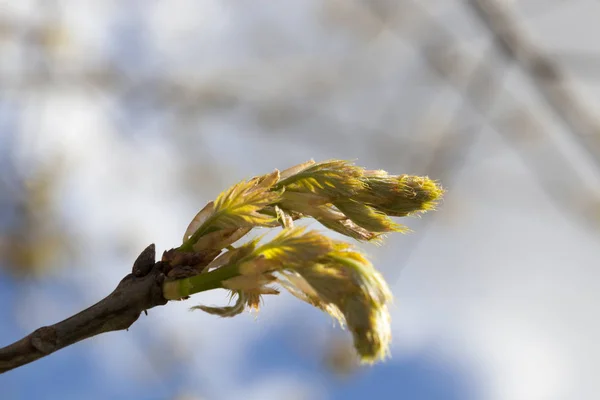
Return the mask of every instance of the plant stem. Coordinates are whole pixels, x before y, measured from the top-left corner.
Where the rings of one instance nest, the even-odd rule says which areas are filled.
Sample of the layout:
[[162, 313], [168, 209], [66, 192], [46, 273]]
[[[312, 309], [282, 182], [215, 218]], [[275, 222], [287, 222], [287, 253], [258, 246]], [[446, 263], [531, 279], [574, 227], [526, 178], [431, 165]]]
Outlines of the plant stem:
[[60, 349], [96, 335], [108, 332], [129, 329], [143, 311], [159, 306], [165, 305], [167, 301], [162, 294], [161, 287], [165, 275], [157, 262], [147, 275], [140, 277], [130, 274], [123, 278], [114, 291], [102, 300], [77, 314], [53, 325], [42, 327], [17, 342], [0, 349], [0, 374], [46, 356]]
[[239, 269], [237, 264], [231, 264], [206, 273], [202, 273], [191, 277], [172, 281], [168, 281], [163, 284], [163, 296], [169, 300], [176, 300], [197, 293], [223, 287], [221, 282], [239, 275]]

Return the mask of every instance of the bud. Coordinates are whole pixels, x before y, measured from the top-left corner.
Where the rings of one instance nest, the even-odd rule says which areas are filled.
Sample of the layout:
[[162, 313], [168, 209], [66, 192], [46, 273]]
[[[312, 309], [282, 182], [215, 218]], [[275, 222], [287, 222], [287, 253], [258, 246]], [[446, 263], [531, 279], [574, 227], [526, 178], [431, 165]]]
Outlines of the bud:
[[294, 167], [286, 172], [286, 178], [279, 181], [274, 187], [280, 189], [285, 188], [286, 191], [305, 193], [312, 193], [329, 198], [345, 197], [349, 197], [353, 195], [359, 190], [364, 189], [364, 184], [361, 179], [363, 173], [363, 169], [347, 161], [339, 160], [332, 160], [318, 163], [307, 163]]
[[[355, 348], [362, 362], [371, 363], [386, 357], [391, 339], [390, 318], [388, 306], [392, 296], [385, 280], [366, 258], [349, 244], [333, 240], [319, 233], [294, 226], [294, 220], [310, 216], [327, 228], [357, 240], [381, 243], [384, 234], [391, 232], [405, 232], [407, 228], [394, 222], [390, 217], [403, 217], [434, 209], [445, 191], [429, 178], [404, 175], [390, 175], [384, 170], [366, 170], [347, 161], [333, 160], [317, 163], [311, 160], [282, 171], [277, 171], [240, 182], [226, 190], [197, 214], [186, 230], [181, 246], [168, 254], [169, 265], [188, 272], [184, 267], [191, 263], [199, 273], [193, 276], [182, 274], [169, 275], [163, 286], [163, 296], [167, 299], [181, 299], [192, 294], [217, 288], [227, 289], [237, 298], [234, 305], [221, 307], [198, 306], [193, 308], [225, 317], [236, 316], [246, 308], [258, 310], [262, 295], [274, 295], [280, 292], [270, 285], [278, 284], [300, 299], [328, 313], [351, 331]], [[257, 227], [274, 227], [283, 226], [282, 231], [271, 240], [259, 245], [261, 238], [256, 238], [235, 249], [231, 245]]]
[[[272, 226], [276, 218], [260, 212], [266, 207], [276, 203], [280, 200], [281, 192], [272, 190], [273, 185], [279, 180], [279, 170], [247, 181], [243, 181], [231, 187], [219, 195], [215, 201], [208, 204], [196, 215], [186, 230], [181, 250], [191, 250], [200, 251], [204, 249], [206, 245], [219, 249], [226, 247], [246, 234], [252, 227], [265, 226]], [[214, 235], [203, 242], [198, 243], [202, 237], [210, 234]], [[228, 229], [233, 230], [219, 233], [214, 232]]]
[[403, 175], [399, 176], [389, 175], [383, 175], [380, 170], [377, 174], [363, 177], [366, 188], [354, 197], [358, 201], [369, 205], [381, 212], [390, 216], [402, 217], [434, 209], [444, 193], [444, 190], [433, 181], [427, 177], [422, 177]]
[[[327, 312], [339, 321], [342, 326], [347, 326], [352, 333], [355, 347], [362, 361], [369, 363], [385, 358], [391, 340], [390, 319], [387, 303], [392, 297], [387, 285], [381, 276], [368, 261], [359, 253], [347, 249], [341, 251], [337, 250], [322, 259], [321, 263], [295, 270], [313, 290], [305, 292], [308, 301]], [[297, 278], [291, 283], [297, 285]]]
[[357, 225], [369, 231], [376, 232], [402, 232], [407, 229], [401, 225], [397, 224], [382, 212], [368, 205], [352, 199], [343, 199], [334, 202], [335, 206], [353, 222]]

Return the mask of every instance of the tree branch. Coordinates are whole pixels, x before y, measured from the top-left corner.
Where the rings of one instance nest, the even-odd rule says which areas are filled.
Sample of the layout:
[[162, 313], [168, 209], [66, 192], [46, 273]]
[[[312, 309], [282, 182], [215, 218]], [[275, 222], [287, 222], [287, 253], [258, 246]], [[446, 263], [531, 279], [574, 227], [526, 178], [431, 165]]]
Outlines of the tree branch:
[[22, 339], [10, 345], [0, 349], [0, 373], [16, 368], [46, 356], [60, 349], [102, 333], [128, 329], [138, 318], [143, 311], [169, 302], [162, 295], [162, 285], [164, 278], [163, 263], [154, 261], [154, 245], [150, 245], [147, 249], [142, 252], [134, 264], [133, 273], [124, 277], [112, 293], [94, 305], [69, 318], [50, 326], [41, 327]]
[[474, 13], [497, 39], [501, 45], [500, 48], [508, 58], [514, 60], [528, 73], [540, 94], [547, 104], [562, 121], [572, 135], [589, 154], [597, 166], [600, 167], [600, 122], [596, 116], [569, 85], [566, 76], [552, 58], [548, 56], [540, 49], [536, 48], [511, 14], [507, 6], [497, 0], [470, 0], [466, 3], [471, 6]]

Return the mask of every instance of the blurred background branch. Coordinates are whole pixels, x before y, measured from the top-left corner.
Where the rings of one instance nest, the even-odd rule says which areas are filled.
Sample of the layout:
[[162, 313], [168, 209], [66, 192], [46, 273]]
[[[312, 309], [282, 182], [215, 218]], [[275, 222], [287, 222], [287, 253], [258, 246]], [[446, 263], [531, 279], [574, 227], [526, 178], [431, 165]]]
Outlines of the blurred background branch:
[[600, 121], [569, 85], [566, 76], [556, 62], [531, 43], [525, 31], [511, 14], [507, 2], [495, 0], [469, 0], [469, 4], [480, 20], [498, 40], [500, 50], [508, 57], [516, 61], [530, 76], [541, 96], [552, 109], [556, 116], [560, 118], [574, 137], [595, 161], [596, 165], [600, 169]]

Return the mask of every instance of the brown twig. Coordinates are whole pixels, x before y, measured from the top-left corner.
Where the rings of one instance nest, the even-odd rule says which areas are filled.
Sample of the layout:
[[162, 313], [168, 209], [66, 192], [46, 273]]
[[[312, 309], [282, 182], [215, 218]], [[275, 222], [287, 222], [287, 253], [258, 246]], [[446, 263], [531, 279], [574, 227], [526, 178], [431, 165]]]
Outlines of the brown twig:
[[[162, 283], [164, 279], [163, 262], [154, 263], [154, 257], [148, 257], [149, 252], [154, 253], [154, 245], [150, 245], [140, 256], [134, 265], [134, 273], [130, 274], [123, 278], [114, 291], [104, 299], [92, 306], [69, 318], [55, 324], [37, 329], [32, 333], [10, 345], [0, 349], [0, 373], [16, 368], [46, 356], [60, 349], [102, 333], [128, 329], [138, 318], [141, 313], [151, 308], [168, 303], [162, 293]], [[144, 263], [150, 266], [146, 272], [144, 276], [140, 274], [140, 266]]]

